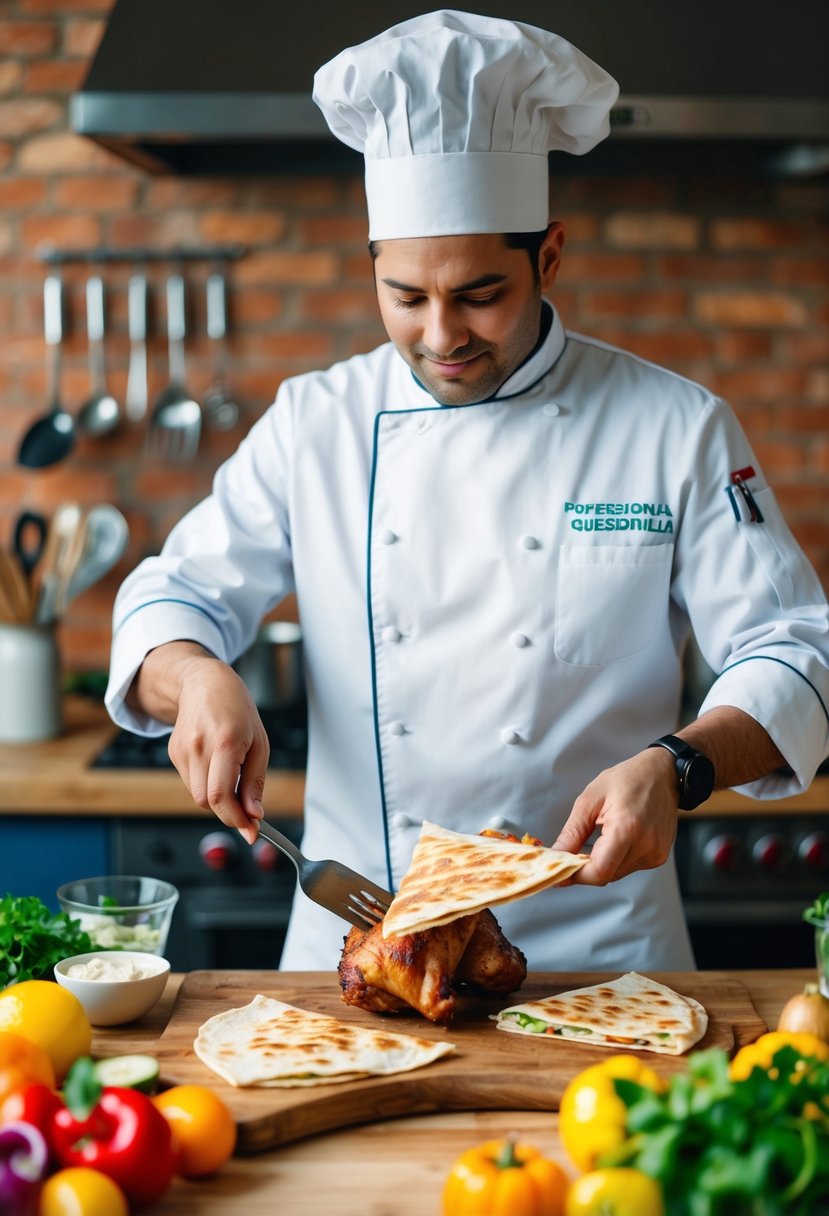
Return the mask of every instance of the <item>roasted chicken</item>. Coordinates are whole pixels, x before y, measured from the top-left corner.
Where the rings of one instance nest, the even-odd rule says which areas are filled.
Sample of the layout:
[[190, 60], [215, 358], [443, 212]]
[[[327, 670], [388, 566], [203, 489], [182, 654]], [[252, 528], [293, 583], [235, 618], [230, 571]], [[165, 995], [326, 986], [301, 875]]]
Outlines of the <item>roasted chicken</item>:
[[518, 989], [526, 976], [526, 961], [520, 951], [509, 943], [502, 933], [493, 914], [488, 909], [422, 932], [384, 938], [379, 924], [370, 930], [353, 927], [347, 936], [338, 970], [343, 998], [346, 1003], [381, 1013], [391, 1013], [414, 1009], [433, 1022], [447, 1024], [456, 1012], [459, 985], [469, 985], [478, 990], [502, 993]]

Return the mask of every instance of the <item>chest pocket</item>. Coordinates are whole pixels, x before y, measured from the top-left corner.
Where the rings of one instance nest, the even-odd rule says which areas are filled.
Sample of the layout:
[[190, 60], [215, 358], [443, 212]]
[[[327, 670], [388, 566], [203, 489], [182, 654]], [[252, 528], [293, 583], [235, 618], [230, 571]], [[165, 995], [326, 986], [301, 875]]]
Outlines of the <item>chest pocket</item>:
[[555, 650], [558, 658], [567, 663], [584, 666], [599, 666], [636, 653], [648, 647], [654, 640], [660, 621], [665, 619], [673, 554], [673, 544], [639, 546], [561, 546], [557, 588]]

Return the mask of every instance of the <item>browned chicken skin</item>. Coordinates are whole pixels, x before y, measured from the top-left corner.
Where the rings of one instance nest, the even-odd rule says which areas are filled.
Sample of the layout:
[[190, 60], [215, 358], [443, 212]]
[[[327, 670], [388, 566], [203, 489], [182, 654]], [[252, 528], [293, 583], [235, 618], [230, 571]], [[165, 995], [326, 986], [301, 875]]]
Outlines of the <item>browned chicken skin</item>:
[[522, 952], [505, 938], [494, 915], [488, 908], [479, 914], [475, 929], [454, 976], [455, 983], [465, 983], [485, 991], [499, 994], [513, 992], [520, 988], [526, 978], [527, 968], [526, 959]]
[[501, 993], [517, 990], [526, 976], [526, 963], [523, 955], [504, 937], [491, 911], [485, 911], [459, 918], [445, 925], [413, 934], [384, 938], [379, 924], [370, 930], [353, 927], [347, 936], [338, 970], [343, 998], [346, 1003], [381, 1013], [400, 1012], [408, 1008], [414, 1009], [432, 1021], [445, 1024], [451, 1020], [457, 1005], [456, 983], [466, 983], [483, 990]]

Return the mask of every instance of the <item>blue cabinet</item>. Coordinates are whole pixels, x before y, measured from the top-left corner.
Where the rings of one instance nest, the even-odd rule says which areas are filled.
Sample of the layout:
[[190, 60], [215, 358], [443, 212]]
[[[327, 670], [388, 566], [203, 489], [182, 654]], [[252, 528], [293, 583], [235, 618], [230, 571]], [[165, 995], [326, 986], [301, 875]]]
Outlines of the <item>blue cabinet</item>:
[[111, 823], [105, 818], [77, 818], [69, 816], [37, 816], [20, 814], [12, 816], [0, 816], [0, 897], [8, 893], [19, 896], [35, 895], [54, 910], [58, 909], [55, 893], [60, 884], [77, 879], [112, 873]]

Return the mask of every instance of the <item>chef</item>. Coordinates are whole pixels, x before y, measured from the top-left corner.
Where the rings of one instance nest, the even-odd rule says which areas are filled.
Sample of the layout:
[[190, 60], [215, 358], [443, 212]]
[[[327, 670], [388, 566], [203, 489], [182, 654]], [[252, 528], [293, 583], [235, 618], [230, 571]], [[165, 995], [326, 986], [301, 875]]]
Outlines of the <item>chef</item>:
[[[618, 85], [601, 68], [555, 34], [511, 21], [443, 10], [417, 17], [333, 58], [315, 76], [315, 98], [336, 136], [364, 153], [370, 237], [379, 306], [391, 342], [324, 371], [291, 378], [215, 479], [213, 492], [175, 527], [160, 554], [129, 575], [117, 597], [108, 707], [117, 724], [151, 735], [171, 730], [170, 755], [196, 802], [253, 841], [266, 795], [267, 740], [252, 700], [229, 664], [251, 643], [263, 616], [295, 590], [304, 633], [310, 733], [303, 840], [308, 856], [336, 858], [393, 890], [406, 870], [424, 817], [460, 832], [525, 831], [567, 850], [593, 849], [576, 883], [498, 909], [502, 927], [536, 969], [681, 969], [693, 966], [671, 853], [677, 821], [718, 787], [732, 786], [761, 799], [806, 789], [829, 746], [829, 615], [819, 582], [784, 524], [763, 471], [728, 405], [697, 384], [565, 327], [552, 302], [565, 233], [548, 215], [548, 151], [586, 152], [605, 136]], [[282, 960], [284, 968], [332, 969], [339, 957], [345, 924], [298, 893]], [[684, 652], [691, 631], [716, 677], [696, 721], [677, 731]]]

